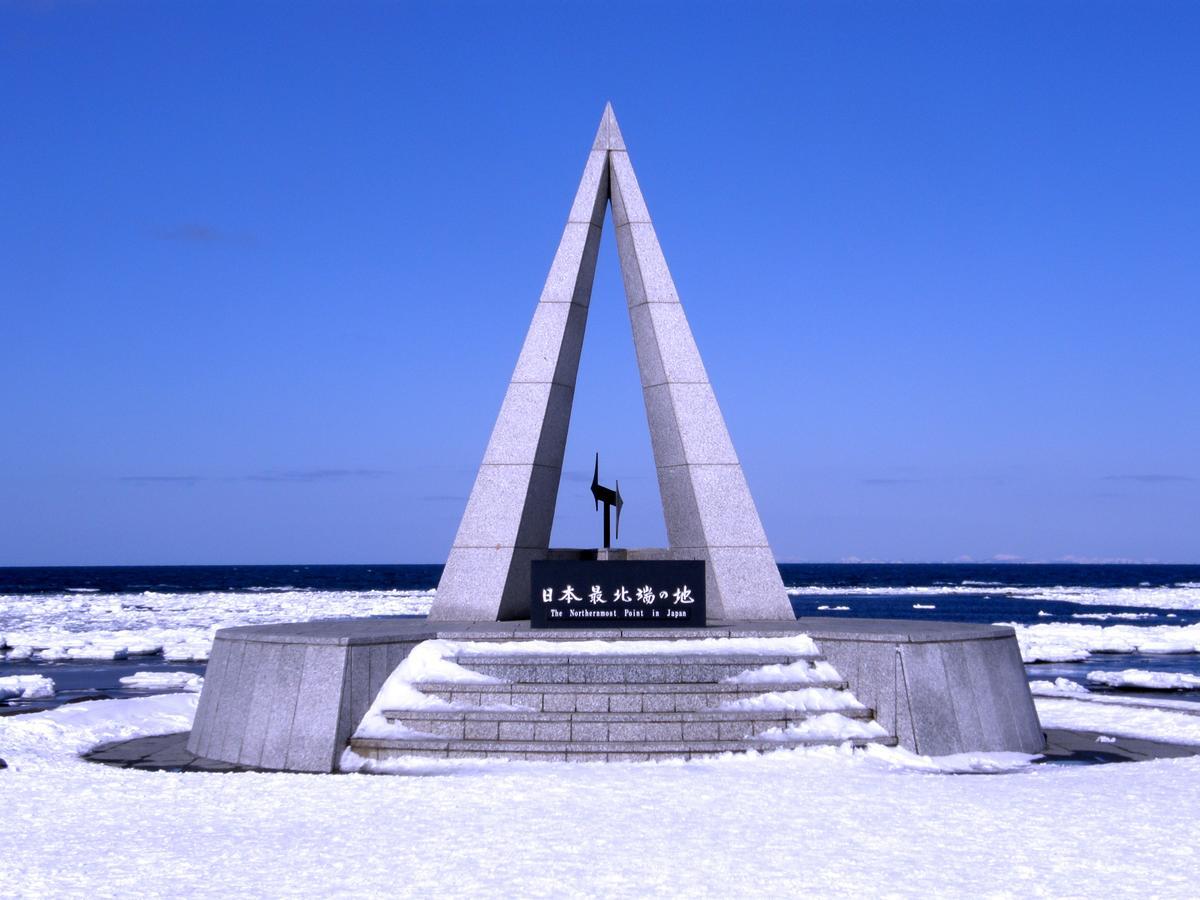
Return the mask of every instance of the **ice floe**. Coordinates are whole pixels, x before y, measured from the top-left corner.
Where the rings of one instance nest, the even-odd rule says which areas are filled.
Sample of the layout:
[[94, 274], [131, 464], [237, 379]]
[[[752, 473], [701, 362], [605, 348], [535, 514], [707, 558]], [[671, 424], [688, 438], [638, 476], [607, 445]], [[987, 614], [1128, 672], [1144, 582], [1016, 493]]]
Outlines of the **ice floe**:
[[1054, 681], [1042, 680], [1035, 680], [1028, 683], [1032, 694], [1039, 696], [1076, 696], [1089, 693], [1088, 689], [1083, 685], [1068, 678], [1058, 677]]
[[1106, 671], [1093, 671], [1086, 675], [1088, 683], [1117, 688], [1135, 688], [1145, 690], [1193, 690], [1200, 689], [1200, 676], [1183, 673], [1153, 671], [1134, 669], [1126, 669], [1118, 672]]
[[970, 597], [982, 594], [1018, 599], [1065, 602], [1091, 606], [1146, 607], [1187, 610], [1200, 609], [1200, 583], [1182, 583], [1165, 586], [1112, 587], [1100, 588], [1073, 586], [1019, 586], [966, 582], [952, 585], [900, 586], [894, 587], [805, 585], [786, 588], [791, 596], [837, 597]]
[[1071, 622], [1024, 624], [1017, 623], [997, 623], [1014, 627], [1024, 663], [1084, 661], [1095, 653], [1139, 653], [1156, 654], [1200, 652], [1200, 625], [1179, 626], [1093, 625]]
[[220, 627], [343, 617], [414, 615], [427, 613], [435, 592], [403, 590], [347, 591], [275, 590], [258, 592], [169, 593], [152, 591], [122, 594], [64, 592], [60, 594], [0, 595], [0, 650], [9, 647], [3, 658], [14, 661], [32, 658], [48, 661], [115, 660], [144, 655], [159, 655], [172, 662], [206, 661], [215, 631]]
[[55, 693], [55, 682], [49, 677], [36, 674], [24, 675], [0, 676], [0, 702], [12, 699], [32, 700], [53, 697]]
[[127, 688], [159, 692], [168, 691], [200, 692], [204, 680], [201, 676], [186, 672], [156, 672], [146, 671], [137, 673], [119, 679], [120, 683]]

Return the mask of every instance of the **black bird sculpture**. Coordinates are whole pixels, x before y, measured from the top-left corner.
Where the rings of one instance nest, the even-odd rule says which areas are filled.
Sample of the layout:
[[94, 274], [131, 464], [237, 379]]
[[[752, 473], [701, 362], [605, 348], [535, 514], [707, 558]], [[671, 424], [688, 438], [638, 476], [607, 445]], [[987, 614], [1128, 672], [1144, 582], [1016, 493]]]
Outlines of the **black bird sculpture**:
[[600, 502], [604, 504], [603, 536], [603, 546], [606, 550], [611, 548], [610, 530], [610, 513], [612, 508], [616, 507], [616, 536], [619, 540], [619, 525], [621, 509], [623, 502], [619, 489], [619, 481], [615, 482], [615, 490], [599, 484], [599, 455], [597, 451], [594, 475], [591, 490], [598, 510]]

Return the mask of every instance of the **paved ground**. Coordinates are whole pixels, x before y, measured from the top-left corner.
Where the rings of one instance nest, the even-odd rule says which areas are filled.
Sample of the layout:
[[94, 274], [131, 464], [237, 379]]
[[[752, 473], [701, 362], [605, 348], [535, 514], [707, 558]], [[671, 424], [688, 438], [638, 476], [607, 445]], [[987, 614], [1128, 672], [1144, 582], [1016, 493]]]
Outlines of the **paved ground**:
[[[1131, 761], [1200, 755], [1200, 747], [1178, 745], [1133, 738], [1121, 737], [1113, 739], [1096, 732], [1080, 732], [1057, 729], [1046, 729], [1047, 746], [1044, 752], [1045, 762], [1074, 761], [1078, 762]], [[1110, 760], [1104, 759], [1105, 755], [1115, 757]]]
[[[85, 759], [110, 766], [150, 770], [222, 772], [265, 771], [260, 769], [201, 758], [186, 750], [187, 732], [169, 735], [141, 738], [102, 746], [85, 755]], [[1118, 738], [1114, 741], [1097, 741], [1101, 734], [1050, 729], [1046, 731], [1047, 745], [1043, 761], [1047, 763], [1094, 763], [1140, 761], [1149, 759], [1187, 756], [1200, 754], [1200, 747], [1189, 747], [1130, 738]]]
[[152, 770], [222, 772], [253, 771], [248, 767], [203, 758], [190, 753], [186, 748], [189, 731], [176, 734], [141, 738], [100, 746], [83, 757], [87, 760], [118, 767]]

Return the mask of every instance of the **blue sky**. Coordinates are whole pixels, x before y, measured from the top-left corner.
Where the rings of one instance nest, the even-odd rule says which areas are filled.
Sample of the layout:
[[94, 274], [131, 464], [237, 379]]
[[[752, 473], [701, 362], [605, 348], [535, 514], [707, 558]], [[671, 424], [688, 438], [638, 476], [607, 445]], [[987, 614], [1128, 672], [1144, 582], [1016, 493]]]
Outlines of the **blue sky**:
[[[0, 205], [0, 564], [441, 562], [450, 544], [606, 99], [612, 99], [677, 285], [779, 560], [1119, 559], [1200, 562], [1200, 7], [1185, 2], [691, 4], [117, 3], [0, 2]], [[594, 450], [626, 496], [621, 543], [659, 546], [665, 538], [612, 233], [605, 232], [553, 539], [558, 546], [595, 545], [601, 525], [586, 488]]]

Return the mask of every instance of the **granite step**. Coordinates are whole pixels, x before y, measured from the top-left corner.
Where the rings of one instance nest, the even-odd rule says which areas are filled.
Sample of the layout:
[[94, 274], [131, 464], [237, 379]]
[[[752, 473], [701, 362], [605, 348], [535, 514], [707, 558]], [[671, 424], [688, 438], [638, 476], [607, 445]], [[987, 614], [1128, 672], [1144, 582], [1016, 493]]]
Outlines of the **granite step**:
[[[823, 713], [792, 710], [750, 710], [664, 713], [563, 713], [454, 710], [450, 711], [410, 711], [384, 713], [390, 722], [440, 738], [462, 740], [485, 740], [551, 742], [636, 742], [738, 740], [749, 738], [771, 729], [796, 725]], [[835, 711], [849, 719], [869, 720], [873, 718], [870, 709]]]
[[754, 719], [802, 719], [831, 712], [853, 719], [872, 719], [874, 712], [871, 708], [817, 709], [804, 710], [798, 709], [749, 708], [743, 709], [709, 709], [693, 711], [613, 712], [552, 712], [515, 709], [460, 708], [452, 709], [431, 709], [419, 708], [386, 710], [381, 714], [388, 720], [409, 723], [417, 720], [440, 721], [462, 720], [471, 721], [522, 722], [533, 721], [560, 722], [615, 722], [638, 721], [690, 722], [709, 721], [740, 721]]
[[419, 740], [353, 738], [350, 747], [360, 756], [380, 760], [408, 757], [437, 758], [499, 758], [556, 761], [638, 761], [700, 758], [751, 750], [768, 751], [801, 747], [835, 746], [847, 743], [857, 747], [873, 744], [893, 747], [897, 742], [893, 736], [844, 740], [810, 739], [782, 741], [762, 739], [695, 740], [675, 741], [578, 741], [462, 740], [435, 738]]
[[534, 711], [557, 712], [666, 712], [710, 709], [731, 701], [752, 698], [768, 693], [778, 693], [812, 688], [845, 689], [844, 681], [818, 681], [811, 683], [781, 682], [733, 683], [638, 683], [508, 683], [424, 682], [413, 685], [421, 693], [449, 702], [475, 706], [522, 706]]
[[[854, 702], [839, 674], [818, 654], [782, 652], [692, 652], [674, 647], [660, 653], [576, 652], [565, 646], [541, 652], [461, 650], [447, 659], [490, 681], [416, 682], [411, 686], [424, 695], [453, 704], [453, 708], [388, 709], [383, 714], [398, 737], [352, 738], [351, 747], [362, 756], [378, 760], [408, 756], [572, 760], [687, 758], [801, 746], [895, 744], [893, 737], [825, 738], [820, 735], [875, 731], [873, 711], [865, 708], [825, 709], [721, 708], [735, 702], [760, 700], [766, 695], [817, 689], [817, 695], [804, 698], [812, 707]], [[816, 723], [807, 729], [813, 735], [795, 740], [773, 740], [779, 733], [831, 712], [853, 722]]]
[[787, 665], [797, 662], [813, 663], [822, 659], [816, 655], [716, 654], [574, 654], [523, 654], [461, 653], [452, 658], [454, 662], [475, 672], [508, 682], [537, 684], [550, 683], [581, 684], [610, 683], [667, 683], [676, 684], [716, 682], [768, 665]]

